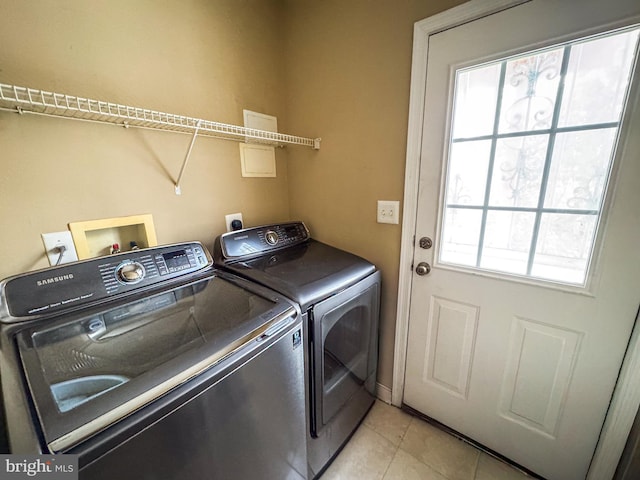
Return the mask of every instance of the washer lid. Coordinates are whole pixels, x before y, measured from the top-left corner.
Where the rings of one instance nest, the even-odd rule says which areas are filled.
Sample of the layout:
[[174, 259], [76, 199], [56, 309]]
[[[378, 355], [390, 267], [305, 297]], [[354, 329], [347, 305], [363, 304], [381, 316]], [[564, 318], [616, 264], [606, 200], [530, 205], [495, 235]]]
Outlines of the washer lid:
[[326, 298], [350, 286], [376, 271], [375, 266], [363, 258], [315, 240], [310, 239], [305, 243], [282, 249], [259, 257], [244, 261], [230, 261], [226, 262], [217, 255], [215, 259], [220, 265], [236, 273], [273, 289], [299, 303], [303, 311], [313, 304]]

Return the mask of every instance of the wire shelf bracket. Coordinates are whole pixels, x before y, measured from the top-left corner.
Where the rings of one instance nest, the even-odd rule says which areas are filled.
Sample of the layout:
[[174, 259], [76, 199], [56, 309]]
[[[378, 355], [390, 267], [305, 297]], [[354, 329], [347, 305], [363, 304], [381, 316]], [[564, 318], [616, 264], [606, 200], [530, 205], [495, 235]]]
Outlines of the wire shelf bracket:
[[178, 177], [175, 184], [175, 195], [181, 195], [181, 188], [180, 184], [189, 159], [197, 136], [200, 128], [200, 122], [196, 126], [196, 127], [184, 160]]
[[0, 110], [23, 114], [31, 114], [110, 124], [128, 128], [132, 127], [192, 134], [192, 139], [175, 186], [176, 194], [181, 194], [180, 183], [197, 136], [208, 137], [239, 141], [245, 141], [249, 139], [276, 146], [297, 145], [309, 147], [316, 150], [320, 148], [320, 138], [309, 138], [255, 129], [212, 121], [97, 100], [0, 83]]

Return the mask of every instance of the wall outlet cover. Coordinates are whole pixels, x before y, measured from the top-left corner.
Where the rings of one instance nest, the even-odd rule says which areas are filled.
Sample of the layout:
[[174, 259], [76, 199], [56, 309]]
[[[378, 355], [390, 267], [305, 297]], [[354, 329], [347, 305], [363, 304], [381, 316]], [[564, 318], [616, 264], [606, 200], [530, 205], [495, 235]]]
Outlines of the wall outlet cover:
[[236, 213], [232, 214], [229, 214], [225, 216], [226, 227], [228, 232], [232, 231], [231, 223], [235, 220], [239, 220], [243, 225], [244, 226], [243, 218], [242, 217], [242, 213]]
[[[65, 231], [41, 234], [47, 257], [51, 266], [77, 261], [78, 258], [71, 232], [67, 230]], [[61, 254], [60, 247], [64, 247], [64, 250]]]

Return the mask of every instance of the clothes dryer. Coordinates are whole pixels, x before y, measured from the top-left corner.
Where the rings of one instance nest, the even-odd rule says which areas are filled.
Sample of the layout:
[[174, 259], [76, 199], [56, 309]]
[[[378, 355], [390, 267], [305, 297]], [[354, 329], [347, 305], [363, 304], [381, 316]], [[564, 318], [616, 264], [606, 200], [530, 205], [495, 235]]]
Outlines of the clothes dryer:
[[353, 433], [374, 402], [377, 366], [380, 289], [380, 273], [373, 264], [358, 256], [312, 239], [306, 226], [301, 222], [290, 222], [235, 231], [219, 236], [214, 243], [214, 261], [218, 266], [279, 292], [300, 305], [306, 334], [306, 381], [308, 400], [307, 411], [308, 423], [307, 450], [310, 478], [319, 476]]

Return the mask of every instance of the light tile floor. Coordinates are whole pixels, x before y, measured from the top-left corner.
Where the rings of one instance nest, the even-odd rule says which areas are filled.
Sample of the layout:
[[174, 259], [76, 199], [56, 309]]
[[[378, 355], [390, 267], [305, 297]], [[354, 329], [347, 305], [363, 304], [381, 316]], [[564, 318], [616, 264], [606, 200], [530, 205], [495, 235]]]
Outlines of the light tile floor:
[[395, 407], [386, 404], [378, 400], [353, 436], [338, 456], [322, 476], [320, 480], [520, 480], [530, 480], [530, 477], [485, 453], [418, 418], [412, 416]]

